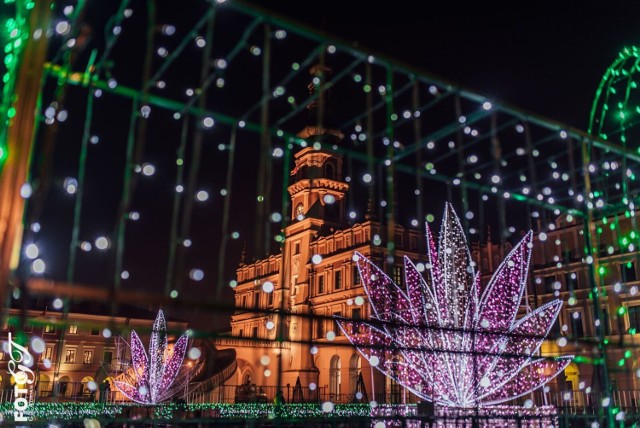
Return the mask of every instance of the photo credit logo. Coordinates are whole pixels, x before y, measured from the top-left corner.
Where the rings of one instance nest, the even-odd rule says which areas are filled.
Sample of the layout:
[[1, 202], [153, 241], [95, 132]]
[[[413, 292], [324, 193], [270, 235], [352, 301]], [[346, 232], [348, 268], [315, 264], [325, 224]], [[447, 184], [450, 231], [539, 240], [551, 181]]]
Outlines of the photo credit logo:
[[32, 365], [34, 361], [34, 357], [29, 352], [27, 348], [15, 342], [13, 342], [11, 332], [8, 332], [8, 352], [10, 356], [8, 363], [8, 371], [13, 377], [15, 381], [13, 406], [14, 408], [14, 420], [17, 422], [23, 422], [32, 420], [30, 416], [25, 416], [24, 412], [33, 404], [32, 399], [29, 394], [29, 390], [25, 385], [32, 385], [35, 380], [35, 373], [24, 364]]

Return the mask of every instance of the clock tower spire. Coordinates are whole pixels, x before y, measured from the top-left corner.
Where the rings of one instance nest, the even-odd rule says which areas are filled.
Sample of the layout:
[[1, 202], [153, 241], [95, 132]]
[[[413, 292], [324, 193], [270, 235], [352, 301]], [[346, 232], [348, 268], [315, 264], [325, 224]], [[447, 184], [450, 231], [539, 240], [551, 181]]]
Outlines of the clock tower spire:
[[[330, 151], [307, 147], [295, 154], [295, 165], [291, 173], [293, 183], [288, 189], [291, 196], [291, 215], [292, 223], [299, 222], [307, 218], [322, 220], [336, 227], [346, 225], [345, 218], [344, 196], [350, 185], [342, 181], [342, 157]], [[345, 137], [342, 132], [331, 127], [330, 96], [327, 81], [332, 73], [331, 68], [323, 65], [313, 65], [309, 71], [312, 76], [312, 81], [308, 86], [310, 94], [317, 94], [317, 98], [306, 106], [309, 113], [309, 122], [297, 135], [301, 138], [313, 140], [307, 143], [336, 144]]]

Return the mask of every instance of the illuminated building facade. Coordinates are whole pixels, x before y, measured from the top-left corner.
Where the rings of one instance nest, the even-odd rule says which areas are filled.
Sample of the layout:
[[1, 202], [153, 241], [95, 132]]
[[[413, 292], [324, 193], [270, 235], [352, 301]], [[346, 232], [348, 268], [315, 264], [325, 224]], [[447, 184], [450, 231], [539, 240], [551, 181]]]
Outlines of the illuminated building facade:
[[[640, 298], [638, 293], [640, 285], [637, 272], [638, 252], [633, 243], [637, 241], [634, 215], [621, 215], [600, 221], [592, 227], [594, 255], [591, 261], [584, 257], [586, 247], [584, 224], [572, 217], [559, 216], [553, 224], [554, 228], [546, 231], [545, 241], [538, 236], [533, 247], [531, 301], [538, 306], [559, 296], [565, 303], [557, 324], [549, 335], [553, 340], [548, 341], [542, 351], [551, 354], [574, 354], [584, 357], [584, 364], [572, 363], [559, 378], [561, 389], [571, 391], [576, 400], [588, 393], [590, 387], [597, 388], [603, 373], [594, 373], [595, 365], [587, 363], [596, 356], [594, 350], [599, 326], [609, 346], [607, 350], [607, 375], [616, 401], [623, 401], [623, 395], [629, 395], [628, 399], [638, 401], [638, 353], [635, 348], [639, 342], [637, 333], [640, 329]], [[589, 272], [589, 260], [592, 264], [595, 277], [600, 290], [595, 296]]]
[[[31, 393], [40, 401], [47, 401], [56, 394], [60, 400], [91, 401], [99, 399], [100, 392], [111, 385], [103, 385], [104, 380], [123, 368], [128, 367], [130, 355], [118, 355], [115, 339], [116, 335], [121, 334], [128, 338], [129, 330], [134, 329], [141, 332], [142, 342], [147, 344], [155, 313], [121, 304], [115, 317], [111, 317], [108, 305], [93, 303], [85, 303], [77, 306], [73, 305], [64, 321], [62, 312], [58, 310], [50, 310], [41, 302], [35, 301], [31, 308], [26, 310], [26, 318], [31, 320], [28, 326], [23, 330], [29, 340], [40, 337], [44, 342], [44, 351], [38, 354], [34, 351], [32, 341], [29, 349], [36, 361], [32, 368], [37, 380]], [[16, 329], [13, 323], [18, 321], [23, 313], [22, 309], [11, 308], [0, 330], [0, 340], [3, 344], [0, 354], [0, 402], [12, 401], [14, 382], [7, 369], [10, 358], [5, 344], [10, 330], [14, 336]], [[188, 327], [186, 322], [171, 320], [168, 328], [183, 331]], [[121, 399], [112, 387], [113, 393], [109, 393], [109, 400]], [[98, 388], [92, 391], [89, 387], [89, 382], [95, 382]]]
[[[423, 232], [396, 225], [394, 236], [395, 247], [393, 269], [387, 266], [386, 229], [368, 213], [364, 222], [349, 225], [345, 220], [345, 194], [350, 186], [342, 177], [342, 160], [340, 156], [326, 151], [306, 148], [295, 154], [295, 166], [291, 174], [294, 182], [288, 188], [291, 199], [291, 223], [286, 227], [282, 253], [248, 264], [242, 264], [237, 270], [237, 285], [235, 289], [235, 303], [237, 310], [231, 319], [232, 338], [219, 343], [219, 347], [235, 346], [238, 360], [237, 384], [244, 384], [248, 382], [265, 387], [268, 396], [278, 385], [294, 387], [299, 378], [304, 399], [326, 398], [338, 402], [350, 402], [366, 392], [369, 399], [382, 394], [396, 394], [396, 401], [402, 400], [400, 389], [376, 370], [372, 370], [341, 333], [332, 316], [341, 316], [356, 319], [370, 317], [370, 309], [353, 256], [355, 250], [368, 257], [386, 271], [392, 270], [393, 279], [401, 285], [404, 281], [402, 257], [407, 256], [415, 261], [424, 259]], [[278, 369], [283, 375], [278, 380]]]

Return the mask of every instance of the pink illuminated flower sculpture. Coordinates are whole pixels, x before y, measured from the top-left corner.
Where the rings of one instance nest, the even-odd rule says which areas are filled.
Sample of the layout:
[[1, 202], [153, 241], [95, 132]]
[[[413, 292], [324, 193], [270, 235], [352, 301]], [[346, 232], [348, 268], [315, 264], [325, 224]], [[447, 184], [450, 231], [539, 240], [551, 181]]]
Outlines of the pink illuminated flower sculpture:
[[181, 370], [188, 344], [188, 337], [184, 333], [171, 348], [168, 348], [165, 316], [160, 309], [154, 322], [149, 345], [149, 354], [148, 356], [137, 333], [133, 329], [131, 333], [130, 346], [124, 344], [130, 348], [131, 366], [120, 375], [115, 377], [113, 382], [116, 388], [129, 399], [136, 402], [146, 404], [156, 404], [167, 400], [182, 390], [185, 384], [181, 380], [188, 377], [180, 376], [181, 381], [175, 382]]
[[370, 321], [356, 321], [337, 319], [340, 328], [370, 364], [420, 397], [442, 406], [463, 407], [490, 406], [516, 398], [534, 390], [551, 380], [569, 364], [573, 357], [543, 358], [535, 356], [558, 315], [563, 302], [554, 300], [518, 319], [517, 315], [526, 283], [532, 244], [532, 232], [527, 233], [501, 264], [485, 287], [481, 287], [479, 274], [475, 270], [459, 220], [450, 204], [446, 204], [437, 250], [431, 233], [427, 225], [427, 263], [419, 269], [405, 256], [405, 288], [399, 287], [375, 265], [359, 253], [355, 254], [363, 286], [371, 305], [372, 312]]

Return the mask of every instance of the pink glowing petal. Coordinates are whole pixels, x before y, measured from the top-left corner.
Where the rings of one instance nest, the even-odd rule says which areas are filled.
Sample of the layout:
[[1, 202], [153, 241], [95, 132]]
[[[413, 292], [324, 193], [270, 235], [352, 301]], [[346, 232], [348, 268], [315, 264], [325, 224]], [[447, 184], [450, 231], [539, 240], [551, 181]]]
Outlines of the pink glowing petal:
[[139, 388], [128, 383], [115, 380], [113, 382], [117, 389], [130, 400], [140, 403], [145, 404], [150, 404], [148, 389], [145, 395], [140, 394]]
[[132, 329], [130, 344], [131, 351], [132, 367], [136, 381], [138, 385], [148, 387], [149, 375], [148, 358], [142, 342], [136, 332]]
[[163, 376], [161, 379], [159, 384], [154, 386], [157, 388], [158, 397], [157, 395], [158, 401], [162, 401], [165, 395], [164, 392], [168, 392], [181, 368], [188, 345], [188, 338], [186, 335], [182, 335], [174, 345], [172, 353], [164, 365]]
[[149, 378], [151, 393], [151, 397], [152, 401], [157, 402], [158, 385], [163, 376], [164, 368], [165, 353], [167, 349], [167, 344], [166, 321], [162, 310], [159, 311], [153, 325], [149, 348], [150, 359]]
[[518, 374], [523, 367], [528, 364], [532, 355], [536, 353], [556, 320], [562, 307], [562, 301], [556, 300], [542, 306], [521, 319], [514, 325], [513, 330], [492, 349], [491, 353], [499, 354], [492, 363], [478, 379], [479, 383], [483, 376], [487, 376], [489, 386], [485, 387], [478, 385], [478, 396], [483, 397], [491, 395]]
[[436, 301], [444, 301], [444, 297], [443, 288], [437, 285], [443, 283], [438, 258], [438, 254], [433, 235], [427, 222], [425, 227], [425, 231], [427, 243], [427, 258], [428, 262], [426, 271], [427, 275], [427, 283], [431, 285], [431, 289], [432, 293], [436, 299]]
[[404, 260], [405, 272], [405, 281], [407, 289], [407, 293], [412, 310], [412, 316], [411, 323], [415, 325], [425, 325], [435, 326], [439, 325], [439, 309], [434, 295], [412, 262], [405, 256]]
[[479, 300], [481, 284], [480, 279], [480, 272], [476, 272], [475, 278], [472, 284], [469, 289], [469, 297], [467, 300], [467, 305], [465, 309], [465, 315], [464, 330], [469, 331], [473, 330], [477, 327], [477, 323], [479, 304]]
[[357, 263], [363, 287], [367, 295], [376, 318], [382, 321], [394, 321], [394, 317], [396, 313], [408, 313], [411, 307], [407, 297], [402, 290], [398, 288], [386, 274], [369, 260], [361, 254], [356, 252], [357, 259]]
[[509, 254], [495, 272], [483, 294], [480, 304], [480, 315], [478, 321], [480, 327], [494, 331], [503, 332], [509, 331], [517, 314], [526, 282], [531, 250], [530, 246], [532, 238], [532, 232], [528, 232], [525, 236]]
[[541, 358], [533, 361], [522, 369], [513, 380], [509, 382], [490, 396], [483, 398], [482, 405], [493, 405], [522, 396], [531, 392], [547, 383], [564, 370], [573, 360], [573, 356], [563, 356], [552, 360]]
[[436, 289], [442, 289], [436, 293], [444, 320], [445, 326], [463, 328], [465, 312], [467, 304], [468, 291], [471, 287], [475, 278], [470, 255], [466, 241], [465, 235], [458, 218], [453, 209], [452, 205], [447, 203], [445, 207], [439, 238], [438, 257], [442, 278], [441, 282], [436, 284]]
[[473, 283], [469, 291], [469, 296], [465, 313], [464, 329], [460, 350], [462, 353], [457, 356], [457, 365], [460, 369], [461, 375], [459, 379], [460, 390], [469, 391], [473, 389], [473, 384], [477, 371], [482, 368], [479, 367], [475, 352], [477, 340], [481, 334], [475, 328], [478, 312], [480, 281], [480, 273], [477, 272]]

